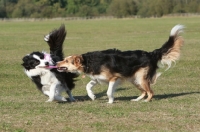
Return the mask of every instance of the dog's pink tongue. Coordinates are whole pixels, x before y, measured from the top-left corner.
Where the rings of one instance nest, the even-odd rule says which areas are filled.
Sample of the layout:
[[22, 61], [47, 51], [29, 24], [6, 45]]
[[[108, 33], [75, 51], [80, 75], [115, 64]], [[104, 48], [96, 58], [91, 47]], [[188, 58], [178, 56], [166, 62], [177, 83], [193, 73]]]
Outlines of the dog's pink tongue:
[[51, 69], [52, 68], [57, 68], [57, 66], [48, 66], [46, 67]]

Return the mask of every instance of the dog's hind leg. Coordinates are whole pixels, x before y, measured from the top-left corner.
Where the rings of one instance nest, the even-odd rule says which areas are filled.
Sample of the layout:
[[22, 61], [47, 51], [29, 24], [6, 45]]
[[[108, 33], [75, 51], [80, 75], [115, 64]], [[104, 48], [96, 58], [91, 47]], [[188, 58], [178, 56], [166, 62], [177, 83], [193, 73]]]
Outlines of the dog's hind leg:
[[93, 94], [92, 89], [97, 83], [97, 81], [93, 80], [91, 80], [86, 86], [87, 93], [89, 97], [93, 100], [95, 100], [96, 96]]
[[150, 87], [150, 83], [146, 77], [147, 73], [148, 68], [147, 70], [147, 68], [142, 68], [136, 72], [132, 81], [132, 79], [129, 81], [134, 84], [142, 93], [138, 98], [130, 100], [133, 101], [138, 101], [144, 98], [147, 93], [148, 96], [146, 100], [145, 98], [145, 102], [146, 102], [150, 101], [153, 96], [153, 92]]
[[108, 103], [110, 103], [110, 104], [114, 102], [114, 93], [116, 88], [119, 83], [119, 79], [118, 78], [114, 78], [110, 80], [109, 83], [108, 90], [107, 91], [107, 95], [109, 99]]
[[147, 99], [144, 100], [144, 102], [148, 102], [152, 99], [153, 95], [153, 92], [150, 87], [150, 83], [145, 79], [144, 79], [141, 84], [136, 85], [136, 86], [142, 93], [138, 98], [130, 100], [133, 101], [138, 101], [144, 98], [146, 94], [148, 95]]
[[45, 102], [52, 102], [54, 99], [56, 91], [57, 82], [56, 82], [52, 83], [52, 85], [50, 86], [49, 95], [49, 99]]
[[147, 99], [144, 100], [145, 102], [149, 102], [152, 98], [154, 94], [150, 87], [150, 84], [147, 80], [146, 83], [145, 82], [144, 87], [146, 91], [148, 96]]
[[135, 99], [131, 99], [131, 101], [138, 101], [144, 98], [146, 94], [146, 91], [142, 89], [137, 86], [137, 87], [142, 93], [139, 97]]
[[64, 102], [62, 101], [66, 102], [67, 101], [66, 98], [59, 95], [55, 95], [55, 97], [54, 97], [56, 101], [59, 101]]
[[69, 97], [70, 101], [74, 102], [75, 100], [71, 92], [72, 91], [68, 89], [67, 91], [66, 91]]

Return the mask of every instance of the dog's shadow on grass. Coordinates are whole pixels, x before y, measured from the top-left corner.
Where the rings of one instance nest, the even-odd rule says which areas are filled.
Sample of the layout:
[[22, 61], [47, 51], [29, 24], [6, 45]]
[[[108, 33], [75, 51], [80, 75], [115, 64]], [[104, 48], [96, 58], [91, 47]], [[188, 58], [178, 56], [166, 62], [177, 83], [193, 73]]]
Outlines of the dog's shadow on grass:
[[[181, 96], [189, 95], [194, 94], [200, 94], [200, 92], [185, 92], [183, 93], [175, 93], [165, 94], [155, 95], [154, 94], [153, 99], [158, 100], [166, 99], [169, 98], [173, 98]], [[105, 90], [99, 93], [95, 93], [96, 99], [100, 100], [105, 100], [105, 98], [103, 99], [101, 98], [104, 97], [106, 97], [107, 100], [107, 93], [106, 95], [107, 90]], [[130, 101], [131, 99], [135, 99], [139, 96], [125, 96], [123, 97], [115, 97], [115, 100], [127, 101], [128, 100]], [[82, 96], [74, 96], [74, 98], [79, 102], [92, 100], [87, 96], [89, 95], [86, 95]], [[117, 91], [116, 92], [125, 90], [128, 88], [119, 88], [115, 90]]]
[[[79, 101], [78, 102], [91, 100], [89, 96], [87, 95], [83, 96], [75, 96], [73, 97], [77, 100], [75, 101]], [[96, 99], [100, 99], [101, 97], [106, 96], [106, 91], [103, 91], [99, 93], [95, 93]]]
[[[97, 93], [95, 93], [96, 99], [103, 100], [105, 100], [101, 98], [106, 96], [107, 97], [107, 93], [106, 95], [107, 90], [104, 90], [104, 91]], [[83, 96], [75, 96], [73, 97], [77, 100], [75, 101], [86, 101], [91, 100], [89, 96], [87, 95]], [[124, 88], [118, 88], [116, 91], [127, 90]], [[108, 98], [106, 98], [106, 99], [107, 99]]]
[[154, 98], [158, 100], [160, 100], [168, 98], [172, 98], [182, 96], [194, 94], [200, 94], [200, 92], [185, 92], [183, 93], [176, 93], [166, 94], [160, 95], [156, 95], [152, 98]]
[[[77, 100], [75, 101], [86, 101], [91, 100], [89, 96], [87, 95], [83, 96], [75, 96], [73, 97]], [[107, 93], [106, 95], [107, 90], [104, 90], [104, 91], [97, 93], [95, 93], [96, 99], [102, 100], [100, 99], [105, 96], [107, 97]], [[118, 88], [116, 91], [127, 90], [124, 88]], [[68, 98], [67, 100], [69, 100]]]
[[[153, 99], [158, 100], [166, 99], [171, 98], [175, 98], [176, 97], [188, 95], [195, 94], [200, 94], [200, 92], [186, 92], [184, 93], [172, 93], [168, 94], [156, 95], [153, 96]], [[127, 97], [118, 97], [114, 99], [121, 100], [128, 100], [135, 99], [139, 96], [131, 96]]]

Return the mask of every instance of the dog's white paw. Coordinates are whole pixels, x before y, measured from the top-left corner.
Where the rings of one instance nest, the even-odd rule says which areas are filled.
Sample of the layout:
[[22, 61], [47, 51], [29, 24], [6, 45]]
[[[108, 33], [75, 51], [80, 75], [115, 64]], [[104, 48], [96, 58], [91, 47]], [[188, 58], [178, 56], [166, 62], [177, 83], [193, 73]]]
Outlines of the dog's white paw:
[[109, 101], [106, 103], [111, 104], [115, 101]]
[[114, 98], [110, 98], [108, 102], [106, 103], [112, 104], [114, 102]]
[[65, 97], [62, 97], [62, 101], [66, 102], [67, 101]]
[[96, 96], [94, 94], [90, 93], [88, 93], [88, 96], [93, 100], [97, 99], [96, 98]]
[[53, 100], [54, 99], [49, 99], [45, 102], [52, 102]]
[[146, 99], [142, 102], [148, 102], [150, 101]]
[[136, 102], [140, 100], [136, 99], [132, 99], [129, 101], [133, 101]]

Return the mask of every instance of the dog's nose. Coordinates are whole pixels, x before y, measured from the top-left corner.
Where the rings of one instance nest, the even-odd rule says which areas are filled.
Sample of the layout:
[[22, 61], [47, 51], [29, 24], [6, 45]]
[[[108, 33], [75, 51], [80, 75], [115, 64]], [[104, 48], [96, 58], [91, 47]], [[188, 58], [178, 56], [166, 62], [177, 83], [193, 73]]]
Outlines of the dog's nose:
[[49, 63], [50, 62], [45, 62], [45, 66], [46, 64], [48, 67]]

